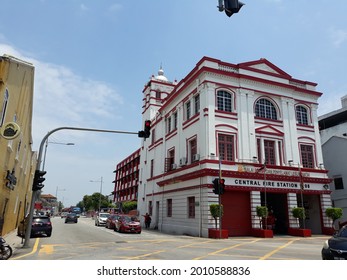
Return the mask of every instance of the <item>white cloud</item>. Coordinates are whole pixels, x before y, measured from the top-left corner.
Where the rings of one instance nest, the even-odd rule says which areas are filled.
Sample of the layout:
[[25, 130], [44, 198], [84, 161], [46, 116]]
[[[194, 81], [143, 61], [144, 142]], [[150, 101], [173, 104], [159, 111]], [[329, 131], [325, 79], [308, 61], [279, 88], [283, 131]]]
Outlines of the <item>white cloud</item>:
[[63, 66], [47, 63], [25, 55], [21, 51], [16, 49], [9, 45], [0, 44], [0, 54], [5, 53], [32, 63], [35, 67], [34, 98], [33, 133], [34, 142], [38, 143], [37, 139], [41, 139], [47, 132], [57, 127], [64, 126], [87, 127], [91, 127], [102, 122], [110, 122], [118, 117], [115, 113], [115, 108], [119, 107], [123, 102], [122, 98], [112, 87], [101, 81], [87, 79], [75, 73], [68, 68]]

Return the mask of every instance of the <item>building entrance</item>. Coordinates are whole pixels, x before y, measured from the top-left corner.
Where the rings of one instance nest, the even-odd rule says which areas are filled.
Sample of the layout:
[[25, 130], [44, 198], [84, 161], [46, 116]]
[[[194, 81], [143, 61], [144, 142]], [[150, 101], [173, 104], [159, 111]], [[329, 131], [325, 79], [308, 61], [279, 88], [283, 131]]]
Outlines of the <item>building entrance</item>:
[[[288, 230], [288, 216], [287, 211], [288, 207], [287, 202], [287, 197], [286, 193], [271, 193], [267, 192], [266, 195], [266, 203], [268, 207], [269, 212], [272, 212], [275, 218], [273, 229], [274, 234], [287, 234]], [[265, 196], [264, 192], [262, 193], [261, 194], [261, 201], [262, 205], [265, 205]]]

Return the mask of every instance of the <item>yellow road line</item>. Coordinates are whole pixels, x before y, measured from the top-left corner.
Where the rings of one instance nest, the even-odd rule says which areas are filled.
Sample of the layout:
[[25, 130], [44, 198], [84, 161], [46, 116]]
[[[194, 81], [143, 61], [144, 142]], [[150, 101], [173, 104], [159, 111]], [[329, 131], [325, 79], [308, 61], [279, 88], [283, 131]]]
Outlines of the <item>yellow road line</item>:
[[248, 245], [248, 244], [257, 242], [261, 239], [257, 239], [249, 242], [241, 243], [225, 248], [209, 253], [206, 255], [201, 256], [193, 259], [194, 260], [198, 260], [211, 255], [215, 255], [221, 253], [221, 252], [236, 248], [244, 245]]
[[33, 254], [37, 252], [38, 247], [40, 238], [37, 238], [33, 247], [33, 250], [31, 252], [17, 257], [11, 258], [13, 260], [17, 260]]
[[292, 240], [283, 245], [278, 247], [274, 250], [263, 256], [264, 257], [259, 258], [259, 260], [263, 260], [267, 259], [279, 251], [287, 247], [291, 244], [301, 239], [299, 238]]

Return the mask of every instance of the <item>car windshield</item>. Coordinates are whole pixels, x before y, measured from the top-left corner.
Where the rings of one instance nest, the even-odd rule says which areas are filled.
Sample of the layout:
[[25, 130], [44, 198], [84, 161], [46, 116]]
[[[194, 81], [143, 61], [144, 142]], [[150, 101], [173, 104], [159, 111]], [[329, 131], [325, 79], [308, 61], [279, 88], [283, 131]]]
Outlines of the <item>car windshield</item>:
[[100, 213], [99, 216], [105, 218], [107, 218], [109, 215], [109, 213]]
[[47, 217], [36, 217], [38, 218], [33, 218], [33, 222], [36, 223], [46, 223], [50, 221], [51, 220]]
[[342, 228], [339, 234], [340, 237], [347, 237], [347, 227], [343, 227], [345, 228]]
[[124, 216], [123, 219], [126, 223], [127, 222], [137, 221], [137, 218], [136, 217]]

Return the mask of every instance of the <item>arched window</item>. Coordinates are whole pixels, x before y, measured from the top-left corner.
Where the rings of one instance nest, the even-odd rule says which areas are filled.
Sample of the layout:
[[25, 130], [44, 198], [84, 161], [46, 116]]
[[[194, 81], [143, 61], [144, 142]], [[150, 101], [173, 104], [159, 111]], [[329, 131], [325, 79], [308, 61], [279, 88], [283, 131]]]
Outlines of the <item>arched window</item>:
[[217, 96], [217, 106], [218, 110], [229, 112], [232, 112], [232, 97], [231, 93], [224, 91], [218, 91]]
[[307, 109], [303, 106], [299, 105], [297, 106], [296, 107], [296, 119], [298, 124], [303, 125], [308, 125], [308, 114]]
[[2, 107], [0, 113], [0, 128], [3, 124], [5, 119], [6, 112], [9, 96], [8, 90], [6, 88], [4, 95], [4, 97]]
[[262, 98], [257, 101], [255, 107], [255, 113], [256, 117], [259, 117], [268, 119], [277, 120], [277, 114], [276, 109], [274, 105], [268, 99]]

